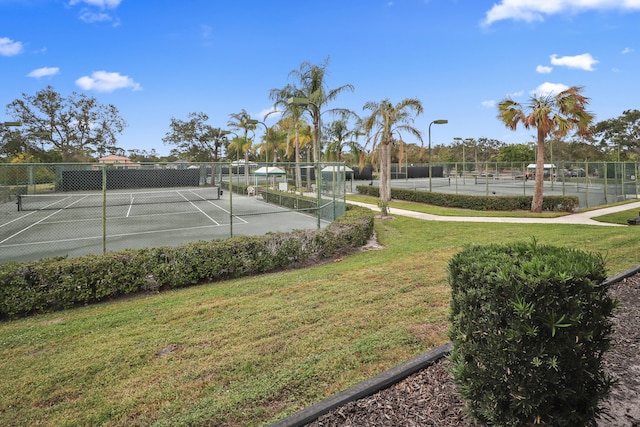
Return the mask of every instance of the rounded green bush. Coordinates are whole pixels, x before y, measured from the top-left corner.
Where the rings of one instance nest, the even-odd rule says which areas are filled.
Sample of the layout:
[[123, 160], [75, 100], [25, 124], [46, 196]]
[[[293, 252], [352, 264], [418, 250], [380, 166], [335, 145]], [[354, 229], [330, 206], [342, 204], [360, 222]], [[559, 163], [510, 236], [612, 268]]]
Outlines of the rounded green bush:
[[449, 334], [453, 344], [451, 371], [460, 394], [470, 415], [483, 424], [501, 426], [525, 426], [538, 424], [556, 426], [589, 426], [594, 424], [599, 412], [599, 402], [608, 392], [613, 382], [601, 367], [601, 356], [609, 348], [612, 325], [610, 319], [617, 302], [608, 296], [608, 286], [605, 281], [605, 263], [602, 256], [573, 249], [539, 245], [534, 242], [470, 247], [454, 256], [449, 265], [449, 279], [452, 289], [450, 320], [452, 325]]

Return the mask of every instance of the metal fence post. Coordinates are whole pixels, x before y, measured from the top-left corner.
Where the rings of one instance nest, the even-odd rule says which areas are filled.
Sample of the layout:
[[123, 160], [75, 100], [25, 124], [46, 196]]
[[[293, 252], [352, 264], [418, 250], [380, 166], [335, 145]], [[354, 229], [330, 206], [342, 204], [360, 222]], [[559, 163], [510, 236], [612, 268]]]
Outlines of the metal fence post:
[[102, 199], [103, 197], [102, 204], [102, 232], [103, 230], [102, 242], [103, 254], [106, 254], [107, 227], [107, 218], [106, 214], [107, 208], [106, 210], [107, 202], [107, 165], [105, 164], [102, 168]]

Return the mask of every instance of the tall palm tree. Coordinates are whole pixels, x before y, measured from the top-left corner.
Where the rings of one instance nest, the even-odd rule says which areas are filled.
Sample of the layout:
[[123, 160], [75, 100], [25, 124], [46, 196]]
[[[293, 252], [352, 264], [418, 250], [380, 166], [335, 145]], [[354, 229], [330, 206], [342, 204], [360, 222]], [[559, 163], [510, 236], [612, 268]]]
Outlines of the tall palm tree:
[[586, 111], [590, 99], [582, 95], [583, 87], [573, 86], [555, 95], [552, 94], [533, 96], [526, 105], [522, 105], [510, 98], [506, 98], [498, 104], [498, 118], [511, 130], [517, 129], [517, 124], [522, 124], [526, 129], [537, 128], [537, 151], [534, 193], [531, 208], [532, 212], [541, 212], [543, 203], [544, 167], [544, 151], [545, 139], [550, 135], [560, 138], [566, 135], [574, 128], [580, 136], [588, 136], [590, 132], [590, 126], [594, 118], [592, 114]]
[[286, 140], [286, 132], [284, 132], [275, 125], [266, 129], [266, 133], [263, 135], [261, 144], [257, 144], [257, 148], [260, 153], [261, 159], [263, 155], [266, 163], [277, 163], [279, 146]]
[[413, 126], [414, 117], [421, 114], [423, 110], [422, 102], [417, 99], [408, 98], [394, 105], [387, 98], [380, 102], [369, 101], [364, 105], [363, 109], [372, 111], [370, 115], [363, 120], [363, 128], [368, 134], [372, 152], [376, 152], [376, 146], [379, 150], [380, 168], [380, 198], [381, 216], [385, 218], [388, 214], [387, 204], [391, 199], [391, 146], [394, 141], [394, 133], [401, 139], [401, 132], [408, 132], [417, 138], [422, 142], [421, 132]]
[[[288, 85], [281, 89], [272, 89], [269, 96], [274, 102], [274, 108], [272, 112], [279, 112], [283, 116], [279, 122], [281, 127], [287, 130], [287, 155], [289, 155], [289, 143], [291, 140], [291, 130], [294, 134], [293, 137], [295, 169], [296, 188], [302, 192], [302, 177], [300, 163], [300, 150], [302, 143], [300, 129], [305, 124], [302, 118], [306, 107], [288, 103], [289, 98], [302, 96], [300, 91], [292, 85]], [[308, 185], [310, 184], [309, 179], [307, 179]]]
[[[301, 64], [298, 70], [292, 70], [288, 76], [298, 79], [299, 85], [294, 96], [309, 99], [310, 104], [308, 108], [312, 121], [314, 132], [314, 145], [313, 149], [314, 157], [313, 161], [321, 161], [314, 156], [320, 152], [319, 129], [321, 111], [322, 107], [332, 101], [342, 92], [346, 90], [353, 91], [355, 87], [350, 84], [346, 84], [333, 89], [327, 89], [325, 79], [329, 62], [328, 56], [321, 65], [316, 65], [306, 61]], [[332, 109], [331, 112], [342, 112], [347, 110], [339, 109]]]
[[341, 162], [343, 161], [343, 150], [348, 147], [352, 153], [360, 152], [361, 148], [357, 142], [357, 138], [361, 135], [361, 120], [353, 113], [356, 118], [356, 122], [354, 126], [349, 126], [348, 118], [346, 114], [342, 114], [340, 118], [324, 126], [323, 132], [328, 143], [325, 155], [327, 160]]
[[248, 131], [256, 129], [256, 124], [250, 123], [251, 117], [245, 109], [243, 109], [238, 113], [229, 114], [230, 118], [227, 124], [232, 128], [238, 130], [242, 130], [244, 133], [244, 141], [245, 143], [242, 147], [244, 154], [244, 159], [245, 163], [244, 167], [245, 185], [249, 186], [249, 172], [248, 168], [249, 158], [249, 153], [251, 150], [252, 142], [247, 137]]

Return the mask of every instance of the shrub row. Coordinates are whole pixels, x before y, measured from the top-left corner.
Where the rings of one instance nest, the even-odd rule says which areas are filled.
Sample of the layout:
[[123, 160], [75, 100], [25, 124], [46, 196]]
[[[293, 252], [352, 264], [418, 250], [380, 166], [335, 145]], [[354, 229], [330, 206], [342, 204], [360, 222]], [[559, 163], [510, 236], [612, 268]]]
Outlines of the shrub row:
[[12, 262], [0, 265], [0, 318], [13, 318], [36, 313], [64, 309], [84, 304], [89, 304], [132, 293], [170, 289], [194, 285], [204, 281], [214, 281], [297, 267], [309, 262], [325, 259], [364, 245], [373, 233], [373, 213], [367, 209], [350, 207], [344, 215], [322, 230], [300, 230], [287, 233], [272, 233], [262, 236], [245, 236], [213, 241], [202, 241], [174, 247], [161, 247], [113, 252], [103, 255], [90, 255], [67, 259], [63, 258], [52, 258], [26, 263]]
[[608, 393], [613, 381], [602, 369], [601, 356], [609, 348], [612, 325], [610, 321], [616, 302], [608, 296], [608, 286], [605, 281], [605, 262], [602, 256], [574, 249], [540, 245], [534, 242], [470, 247], [454, 256], [449, 264], [449, 280], [452, 290], [449, 334], [453, 344], [451, 356], [453, 377], [470, 413], [484, 425], [525, 426], [537, 424], [557, 426], [592, 426], [599, 412], [598, 402]]
[[279, 191], [269, 190], [264, 190], [259, 193], [266, 202], [280, 205], [290, 209], [301, 210], [305, 210], [311, 213], [317, 212], [317, 199]]
[[[247, 193], [247, 189], [249, 186], [242, 184], [234, 183], [233, 186], [233, 193], [246, 195]], [[229, 182], [225, 181], [223, 181], [218, 183], [221, 189], [228, 191], [229, 191]]]
[[[479, 210], [511, 211], [516, 210], [530, 210], [532, 201], [532, 196], [478, 196], [458, 194], [449, 194], [397, 188], [391, 188], [391, 196], [393, 199], [425, 203], [438, 206]], [[543, 199], [543, 211], [563, 211], [572, 212], [578, 208], [579, 204], [579, 199], [575, 196], [545, 196]], [[379, 197], [379, 188], [374, 186], [358, 186], [357, 191], [362, 194]]]

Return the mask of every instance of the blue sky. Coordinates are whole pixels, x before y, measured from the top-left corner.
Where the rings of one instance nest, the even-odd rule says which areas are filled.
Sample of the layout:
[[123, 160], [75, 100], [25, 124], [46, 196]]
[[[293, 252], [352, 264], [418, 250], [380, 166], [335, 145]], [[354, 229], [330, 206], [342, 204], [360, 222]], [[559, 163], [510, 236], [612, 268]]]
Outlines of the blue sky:
[[230, 114], [246, 110], [258, 120], [273, 106], [268, 97], [269, 91], [292, 82], [287, 76], [305, 60], [318, 65], [329, 56], [327, 87], [353, 84], [356, 91], [339, 96], [331, 107], [349, 108], [362, 115], [364, 102], [388, 98], [395, 103], [405, 98], [419, 98], [425, 108], [414, 124], [423, 131], [425, 144], [431, 120], [448, 119], [450, 123], [431, 127], [432, 144], [450, 144], [454, 137], [485, 137], [513, 143], [533, 141], [532, 130], [508, 131], [496, 118], [496, 103], [508, 96], [523, 103], [537, 91], [551, 91], [574, 85], [585, 86], [585, 95], [591, 98], [590, 108], [598, 121], [619, 116], [626, 109], [640, 109], [640, 0], [238, 0], [0, 0], [0, 120], [10, 120], [3, 108], [23, 93], [32, 94], [49, 85], [66, 97], [74, 91], [87, 93], [105, 104], [114, 104], [129, 124], [118, 140], [122, 149], [154, 149], [165, 155], [172, 148], [161, 143], [172, 117], [186, 120], [188, 112], [206, 112], [213, 126], [225, 128]]

